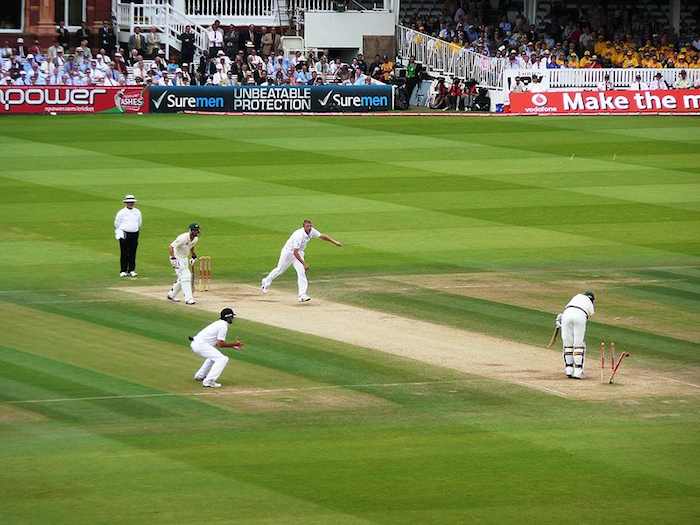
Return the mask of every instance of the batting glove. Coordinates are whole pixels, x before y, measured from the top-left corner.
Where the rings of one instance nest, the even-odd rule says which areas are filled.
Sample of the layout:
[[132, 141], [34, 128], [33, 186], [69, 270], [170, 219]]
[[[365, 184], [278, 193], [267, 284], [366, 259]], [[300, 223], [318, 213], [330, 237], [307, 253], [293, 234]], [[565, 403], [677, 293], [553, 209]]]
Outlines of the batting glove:
[[178, 261], [176, 257], [170, 257], [170, 264], [173, 269], [177, 270], [179, 266]]

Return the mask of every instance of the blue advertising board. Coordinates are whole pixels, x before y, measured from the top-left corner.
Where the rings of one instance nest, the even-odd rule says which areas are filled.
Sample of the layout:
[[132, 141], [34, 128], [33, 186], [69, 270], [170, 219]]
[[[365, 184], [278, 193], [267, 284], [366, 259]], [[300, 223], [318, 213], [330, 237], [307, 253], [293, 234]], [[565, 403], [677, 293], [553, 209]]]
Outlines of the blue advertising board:
[[151, 86], [150, 91], [150, 111], [157, 113], [167, 113], [188, 111], [211, 112], [293, 113], [314, 112], [365, 112], [388, 111], [393, 109], [393, 87], [388, 85], [369, 85], [355, 86], [322, 85], [318, 86], [233, 86], [229, 87], [197, 86]]

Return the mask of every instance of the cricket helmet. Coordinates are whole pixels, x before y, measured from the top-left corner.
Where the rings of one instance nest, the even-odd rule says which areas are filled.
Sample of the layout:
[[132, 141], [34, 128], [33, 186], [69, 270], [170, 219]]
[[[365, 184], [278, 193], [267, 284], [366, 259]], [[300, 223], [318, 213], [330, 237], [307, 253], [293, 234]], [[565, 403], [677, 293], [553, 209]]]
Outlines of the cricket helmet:
[[220, 319], [224, 320], [230, 324], [231, 324], [236, 315], [233, 309], [228, 307], [223, 309], [222, 309], [220, 313]]
[[586, 291], [582, 293], [586, 296], [593, 302], [595, 302], [595, 296], [593, 292], [591, 291]]

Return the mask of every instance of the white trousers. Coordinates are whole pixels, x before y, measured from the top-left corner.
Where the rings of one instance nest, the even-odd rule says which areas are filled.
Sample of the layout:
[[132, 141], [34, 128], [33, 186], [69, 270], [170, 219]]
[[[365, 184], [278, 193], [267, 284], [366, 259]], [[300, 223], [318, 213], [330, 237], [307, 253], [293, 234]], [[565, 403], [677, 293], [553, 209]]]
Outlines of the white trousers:
[[569, 307], [565, 309], [562, 314], [561, 323], [561, 330], [565, 368], [565, 372], [567, 376], [580, 379], [583, 375], [583, 371], [585, 354], [585, 335], [587, 319], [586, 313], [578, 309]]
[[[308, 288], [308, 283], [304, 267], [294, 255], [292, 251], [282, 250], [277, 266], [273, 269], [270, 272], [263, 280], [266, 286], [270, 286], [273, 280], [282, 274], [288, 269], [290, 265], [293, 265], [297, 275], [298, 293], [299, 297], [306, 295]], [[301, 257], [304, 258], [304, 252], [299, 251]]]
[[172, 297], [175, 298], [182, 291], [187, 302], [193, 300], [192, 285], [192, 272], [191, 272], [188, 258], [178, 258], [178, 268], [174, 269], [177, 279], [171, 290]]
[[195, 379], [215, 382], [220, 376], [228, 363], [229, 358], [223, 354], [214, 346], [204, 343], [199, 343], [194, 340], [191, 344], [191, 348], [194, 353], [206, 359], [194, 376]]

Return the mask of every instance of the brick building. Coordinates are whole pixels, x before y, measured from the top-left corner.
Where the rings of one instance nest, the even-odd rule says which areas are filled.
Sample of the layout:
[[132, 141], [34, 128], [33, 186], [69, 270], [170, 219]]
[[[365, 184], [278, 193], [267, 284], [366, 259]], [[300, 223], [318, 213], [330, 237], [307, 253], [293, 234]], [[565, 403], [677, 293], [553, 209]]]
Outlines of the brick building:
[[112, 0], [0, 0], [0, 41], [11, 40], [20, 36], [31, 39], [38, 38], [43, 46], [50, 44], [56, 34], [56, 27], [60, 21], [65, 21], [71, 33], [76, 31], [84, 20], [95, 35], [104, 20], [111, 20], [112, 14]]

